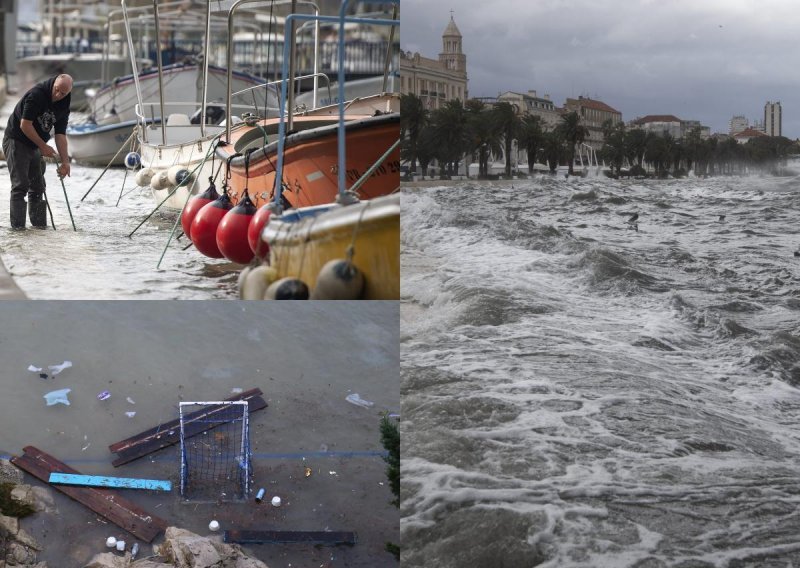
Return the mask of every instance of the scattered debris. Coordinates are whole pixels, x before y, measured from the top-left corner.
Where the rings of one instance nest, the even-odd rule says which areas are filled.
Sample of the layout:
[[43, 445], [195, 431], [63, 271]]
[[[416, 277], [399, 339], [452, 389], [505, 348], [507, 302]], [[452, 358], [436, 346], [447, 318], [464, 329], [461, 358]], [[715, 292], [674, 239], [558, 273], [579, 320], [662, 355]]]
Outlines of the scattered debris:
[[131, 550], [131, 560], [135, 560], [139, 550], [139, 544], [135, 542], [132, 547]]
[[305, 477], [307, 478], [311, 476], [312, 474], [312, 468], [308, 467], [305, 467], [304, 474]]
[[208, 527], [210, 531], [215, 532], [219, 530], [220, 529], [220, 525], [218, 521], [214, 520], [213, 520], [209, 523]]
[[366, 400], [360, 397], [359, 393], [354, 393], [347, 396], [346, 399], [349, 402], [353, 404], [365, 408], [373, 407], [374, 403], [373, 402]]
[[47, 406], [51, 406], [57, 404], [71, 405], [67, 397], [68, 393], [71, 392], [71, 389], [67, 388], [53, 391], [47, 393], [42, 397], [46, 399]]
[[134, 404], [136, 404], [134, 400], [130, 397], [126, 397], [126, 401], [130, 404], [136, 405]]
[[105, 390], [97, 394], [97, 399], [101, 401], [107, 400], [111, 397], [111, 393], [107, 390]]
[[261, 488], [260, 488], [257, 493], [255, 499], [256, 503], [261, 503], [263, 499], [265, 493], [265, 489]]
[[27, 370], [31, 372], [39, 373], [44, 369], [37, 367], [35, 367], [32, 363], [28, 368]]
[[47, 366], [52, 376], [56, 376], [64, 370], [73, 366], [71, 361], [65, 361], [59, 365]]
[[48, 379], [48, 374], [46, 373], [39, 373], [39, 377], [42, 379]]
[[275, 507], [280, 507], [281, 505], [281, 498], [278, 496], [274, 496], [271, 501], [271, 504]]
[[113, 536], [109, 536], [106, 541], [106, 546], [109, 548], [114, 548], [116, 547], [117, 539]]
[[136, 415], [136, 411], [126, 411], [125, 413], [127, 417], [132, 418]]
[[126, 545], [125, 541], [123, 540], [118, 540], [116, 543], [116, 550], [120, 552], [121, 552], [125, 551]]
[[231, 394], [241, 394], [243, 391], [243, 389], [238, 387], [235, 387], [231, 389]]

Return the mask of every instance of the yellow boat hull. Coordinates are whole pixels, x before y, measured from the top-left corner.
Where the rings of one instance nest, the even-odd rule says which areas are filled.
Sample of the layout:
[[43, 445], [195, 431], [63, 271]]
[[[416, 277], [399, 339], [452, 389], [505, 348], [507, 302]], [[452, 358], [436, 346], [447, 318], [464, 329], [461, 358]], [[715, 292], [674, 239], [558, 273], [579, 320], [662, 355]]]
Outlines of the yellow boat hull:
[[365, 277], [365, 286], [361, 299], [376, 300], [399, 300], [400, 290], [399, 236], [400, 232], [400, 193], [342, 207], [295, 222], [285, 222], [278, 219], [271, 220], [264, 229], [262, 236], [270, 245], [270, 264], [277, 272], [278, 278], [289, 277], [299, 278], [313, 290], [322, 267], [330, 260], [346, 258], [348, 247], [353, 246], [354, 253], [352, 261]]

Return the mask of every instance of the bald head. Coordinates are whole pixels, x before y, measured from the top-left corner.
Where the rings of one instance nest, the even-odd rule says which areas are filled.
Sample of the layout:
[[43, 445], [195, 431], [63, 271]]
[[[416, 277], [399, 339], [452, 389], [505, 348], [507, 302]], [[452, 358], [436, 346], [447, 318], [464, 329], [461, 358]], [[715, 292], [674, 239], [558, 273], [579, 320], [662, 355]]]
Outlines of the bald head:
[[51, 96], [53, 102], [57, 102], [63, 99], [71, 92], [73, 85], [73, 80], [71, 76], [67, 74], [62, 74], [57, 76], [56, 80], [54, 82]]

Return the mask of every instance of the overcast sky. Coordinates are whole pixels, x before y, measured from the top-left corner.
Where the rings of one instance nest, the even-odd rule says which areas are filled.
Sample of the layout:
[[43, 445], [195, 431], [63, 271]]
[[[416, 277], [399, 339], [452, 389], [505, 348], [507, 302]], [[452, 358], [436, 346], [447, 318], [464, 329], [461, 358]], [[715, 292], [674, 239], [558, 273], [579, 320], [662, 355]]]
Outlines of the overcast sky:
[[442, 2], [423, 0], [402, 0], [401, 49], [436, 58], [442, 50], [441, 36], [450, 18], [450, 9], [463, 38], [463, 49], [467, 56], [469, 96], [496, 96], [499, 92], [536, 90], [539, 95], [549, 94], [555, 103], [562, 107], [566, 97], [589, 96], [599, 99], [621, 112], [625, 121], [650, 114], [672, 114], [682, 119], [699, 120], [716, 132], [726, 132], [732, 115], [745, 115], [749, 121], [762, 120], [766, 101], [781, 101], [783, 113], [783, 134], [793, 139], [800, 137], [800, 3], [796, 0], [453, 0]]

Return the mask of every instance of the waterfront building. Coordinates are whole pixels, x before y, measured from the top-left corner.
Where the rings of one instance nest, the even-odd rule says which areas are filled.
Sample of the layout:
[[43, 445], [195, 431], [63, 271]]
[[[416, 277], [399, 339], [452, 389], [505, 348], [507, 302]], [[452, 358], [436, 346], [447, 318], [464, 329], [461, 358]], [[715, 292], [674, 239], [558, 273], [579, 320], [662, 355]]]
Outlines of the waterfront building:
[[732, 136], [749, 128], [749, 121], [745, 116], [737, 115], [733, 116], [729, 122], [729, 134]]
[[769, 136], [782, 136], [782, 110], [781, 103], [778, 101], [773, 103], [768, 101], [765, 105], [764, 110], [764, 132]]
[[509, 102], [516, 110], [518, 115], [531, 115], [540, 117], [545, 128], [551, 129], [558, 125], [561, 121], [562, 112], [555, 105], [547, 93], [542, 97], [537, 96], [536, 90], [528, 90], [527, 93], [520, 93], [508, 91], [497, 96], [496, 102]]
[[583, 142], [592, 147], [595, 151], [599, 151], [602, 147], [604, 142], [604, 138], [602, 130], [602, 126], [608, 119], [615, 125], [622, 121], [622, 117], [621, 113], [607, 104], [601, 101], [591, 99], [587, 97], [579, 96], [578, 99], [567, 98], [564, 107], [564, 112], [577, 112], [581, 119], [582, 123], [589, 131], [589, 135]]
[[740, 144], [746, 144], [750, 139], [755, 138], [769, 136], [763, 132], [756, 130], [752, 128], [748, 128], [744, 130], [733, 135], [733, 138]]
[[710, 137], [710, 127], [704, 126], [698, 120], [683, 120], [673, 115], [647, 115], [647, 116], [635, 119], [628, 125], [632, 128], [637, 128], [660, 135], [667, 133], [675, 139], [685, 138], [694, 129], [700, 129], [700, 135], [702, 139], [706, 139]]
[[442, 51], [436, 60], [414, 53], [400, 51], [400, 70], [401, 94], [413, 94], [420, 98], [429, 110], [440, 108], [446, 102], [452, 100], [466, 101], [468, 97], [467, 83], [466, 56], [462, 49], [462, 36], [452, 17], [442, 36]]

